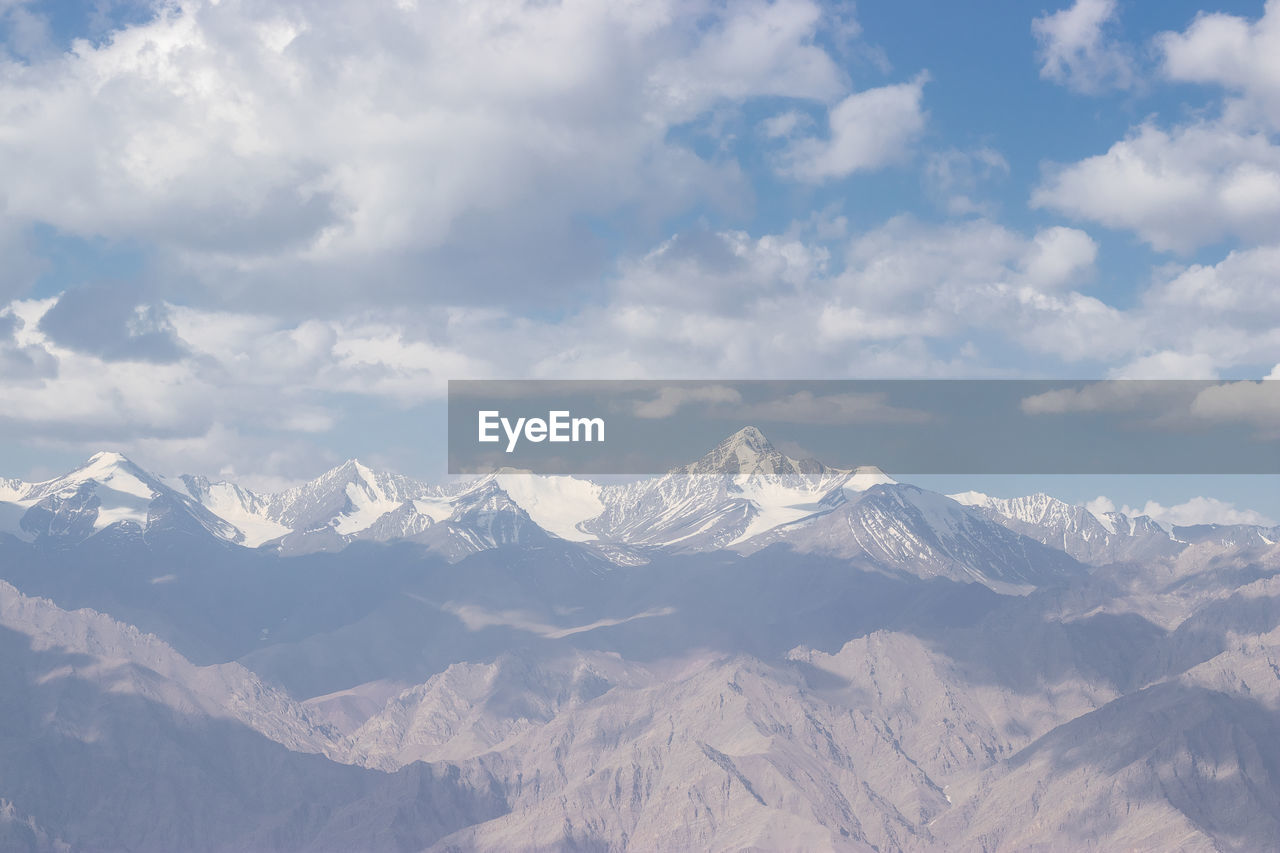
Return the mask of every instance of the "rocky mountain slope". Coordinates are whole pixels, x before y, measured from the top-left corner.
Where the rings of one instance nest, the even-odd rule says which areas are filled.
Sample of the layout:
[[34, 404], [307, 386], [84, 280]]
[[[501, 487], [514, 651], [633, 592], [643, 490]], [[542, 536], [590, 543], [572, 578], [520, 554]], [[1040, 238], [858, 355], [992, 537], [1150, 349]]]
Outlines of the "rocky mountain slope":
[[1280, 834], [1280, 545], [1268, 527], [1163, 528], [1148, 519], [1093, 513], [1040, 494], [1012, 499], [934, 494], [867, 469], [843, 470], [786, 457], [750, 428], [668, 475], [617, 486], [510, 472], [436, 487], [348, 463], [303, 486], [271, 496], [191, 477], [168, 481], [110, 453], [46, 484], [0, 481], [0, 850], [155, 850], [1146, 849], [1271, 850]]

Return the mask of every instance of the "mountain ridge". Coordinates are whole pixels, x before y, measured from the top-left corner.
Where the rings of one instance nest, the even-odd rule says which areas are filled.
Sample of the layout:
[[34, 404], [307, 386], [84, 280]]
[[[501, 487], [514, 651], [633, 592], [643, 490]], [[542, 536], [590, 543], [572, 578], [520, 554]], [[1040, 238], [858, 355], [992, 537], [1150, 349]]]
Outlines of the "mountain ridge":
[[[547, 536], [578, 542], [629, 563], [643, 560], [646, 548], [691, 552], [728, 548], [755, 550], [772, 542], [804, 539], [798, 532], [881, 486], [896, 488], [898, 483], [873, 466], [837, 469], [813, 459], [794, 459], [780, 452], [757, 427], [747, 426], [726, 437], [700, 458], [660, 476], [605, 486], [573, 478], [506, 472], [434, 485], [393, 472], [376, 470], [352, 457], [313, 479], [276, 492], [260, 493], [228, 481], [187, 474], [167, 479], [146, 471], [117, 451], [100, 451], [70, 473], [36, 484], [13, 479], [0, 481], [0, 535], [63, 544], [84, 540], [118, 523], [124, 535], [155, 536], [164, 528], [206, 532], [221, 543], [271, 548], [285, 555], [338, 551], [357, 541], [417, 543], [458, 559], [476, 550]], [[1213, 541], [1260, 545], [1280, 540], [1280, 530], [1242, 525], [1163, 528], [1147, 517], [1094, 512], [1041, 493], [1015, 498], [994, 498], [974, 491], [945, 497], [1011, 531], [1088, 564], [1171, 557], [1192, 542]], [[495, 502], [485, 514], [466, 509], [486, 489]]]

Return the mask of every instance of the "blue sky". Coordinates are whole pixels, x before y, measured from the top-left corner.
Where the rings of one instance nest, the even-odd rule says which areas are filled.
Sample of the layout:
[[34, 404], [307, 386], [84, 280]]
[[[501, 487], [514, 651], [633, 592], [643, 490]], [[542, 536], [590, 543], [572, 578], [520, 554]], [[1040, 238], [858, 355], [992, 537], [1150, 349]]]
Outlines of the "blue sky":
[[[47, 476], [108, 445], [166, 472], [194, 470], [272, 486], [302, 478], [351, 455], [427, 477], [443, 469], [443, 382], [462, 377], [624, 378], [1063, 377], [1263, 378], [1280, 366], [1280, 66], [1280, 4], [1090, 1], [1035, 3], [604, 2], [306, 2], [44, 3], [0, 0], [0, 166], [7, 178], [0, 199], [0, 472], [27, 477]], [[1116, 502], [1182, 502], [1214, 483], [1156, 481], [1108, 485]], [[1280, 517], [1268, 483], [1235, 484], [1218, 493]]]

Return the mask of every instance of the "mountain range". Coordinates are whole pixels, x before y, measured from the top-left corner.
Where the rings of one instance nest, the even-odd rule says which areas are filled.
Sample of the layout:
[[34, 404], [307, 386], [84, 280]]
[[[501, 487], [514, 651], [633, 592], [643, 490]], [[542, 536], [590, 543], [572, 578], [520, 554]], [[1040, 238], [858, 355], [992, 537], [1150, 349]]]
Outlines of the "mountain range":
[[435, 485], [349, 461], [300, 486], [269, 495], [197, 476], [161, 477], [110, 451], [49, 482], [0, 481], [0, 850], [1107, 849], [1277, 850], [1280, 784], [1280, 529], [1242, 525], [1165, 527], [1146, 517], [1094, 512], [1041, 494], [1003, 500], [971, 492], [947, 496], [895, 481], [872, 466], [846, 470], [788, 457], [750, 426], [668, 474], [616, 485], [511, 471]]

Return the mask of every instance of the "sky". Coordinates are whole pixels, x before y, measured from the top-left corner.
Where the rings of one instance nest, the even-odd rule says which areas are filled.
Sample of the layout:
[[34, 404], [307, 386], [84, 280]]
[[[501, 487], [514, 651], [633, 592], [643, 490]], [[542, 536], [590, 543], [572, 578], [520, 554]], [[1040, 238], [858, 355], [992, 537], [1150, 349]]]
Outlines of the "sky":
[[[448, 378], [1280, 378], [1280, 2], [884, 2], [584, 0], [557, 2], [368, 0], [0, 3], [0, 472], [40, 480], [108, 446], [164, 473], [194, 471], [273, 489], [351, 457], [428, 478], [444, 471], [444, 389]], [[1166, 480], [1114, 485], [1110, 500], [1186, 502], [1209, 486], [1280, 518], [1273, 482], [1238, 485]]]

